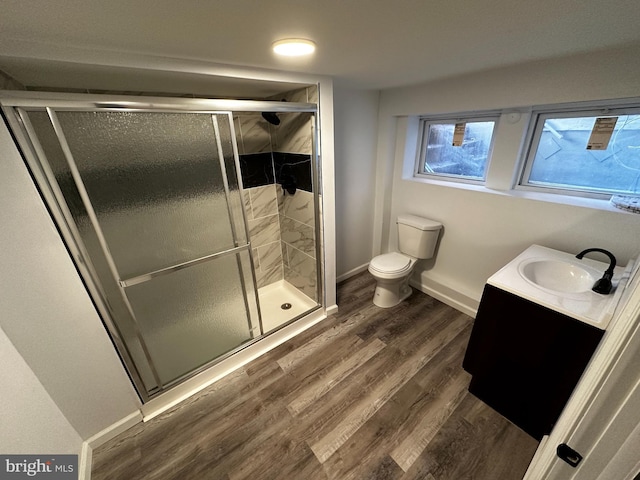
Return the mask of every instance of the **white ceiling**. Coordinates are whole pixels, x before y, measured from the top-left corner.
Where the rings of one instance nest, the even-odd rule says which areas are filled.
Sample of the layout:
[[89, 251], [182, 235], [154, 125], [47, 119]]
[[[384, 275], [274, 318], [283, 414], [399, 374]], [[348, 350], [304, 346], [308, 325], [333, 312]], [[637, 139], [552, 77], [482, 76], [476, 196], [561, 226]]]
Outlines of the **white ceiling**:
[[[73, 60], [74, 51], [88, 52], [98, 62], [102, 54], [137, 54], [332, 76], [337, 83], [356, 88], [382, 89], [406, 85], [523, 62], [633, 44], [640, 46], [640, 0], [408, 0], [385, 1], [377, 0], [182, 0], [76, 0], [29, 2], [22, 0], [0, 0], [0, 68], [25, 83], [54, 83], [75, 78], [76, 82], [107, 81], [109, 76], [101, 68], [86, 69], [74, 76], [72, 64], [43, 63], [54, 45], [58, 50], [69, 49], [68, 60]], [[313, 57], [306, 60], [278, 59], [270, 51], [271, 42], [284, 37], [302, 37], [314, 40], [319, 47]], [[169, 76], [164, 80], [168, 86], [177, 84]], [[117, 75], [112, 72], [111, 84], [118, 85]]]

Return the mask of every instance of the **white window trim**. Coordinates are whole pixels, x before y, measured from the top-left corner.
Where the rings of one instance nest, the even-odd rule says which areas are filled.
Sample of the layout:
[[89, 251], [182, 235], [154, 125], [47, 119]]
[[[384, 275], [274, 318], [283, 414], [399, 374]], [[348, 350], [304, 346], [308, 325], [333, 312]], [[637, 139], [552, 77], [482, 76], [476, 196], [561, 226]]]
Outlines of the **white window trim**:
[[[449, 115], [419, 116], [418, 146], [414, 165], [413, 174], [414, 178], [419, 179], [427, 179], [435, 183], [450, 184], [485, 185], [490, 166], [496, 134], [500, 118], [500, 112], [493, 110], [480, 112], [447, 114]], [[485, 122], [487, 121], [494, 121], [494, 127], [488, 152], [483, 178], [477, 178], [467, 177], [460, 175], [437, 173], [425, 172], [423, 168], [426, 157], [426, 152], [428, 141], [425, 137], [428, 131], [428, 126], [432, 124], [452, 123], [453, 124], [463, 122], [467, 123], [476, 122]]]
[[[579, 197], [604, 200], [608, 201], [613, 196], [619, 194], [610, 192], [578, 187], [574, 188], [563, 186], [547, 186], [529, 183], [529, 179], [545, 120], [549, 118], [560, 118], [565, 117], [570, 118], [580, 116], [613, 116], [617, 115], [640, 114], [640, 104], [637, 98], [632, 99], [620, 99], [608, 101], [586, 102], [570, 104], [552, 105], [541, 107], [534, 107], [525, 137], [525, 148], [521, 159], [516, 183], [513, 187], [513, 191], [532, 192], [537, 192], [541, 194], [565, 197]], [[562, 200], [557, 203], [567, 203]]]
[[578, 192], [559, 192], [519, 186], [529, 141], [532, 133], [533, 111], [575, 111], [579, 109], [590, 110], [640, 107], [640, 97], [542, 105], [501, 110], [488, 110], [471, 114], [477, 116], [486, 113], [498, 115], [499, 121], [494, 132], [492, 155], [487, 170], [484, 184], [454, 181], [447, 178], [417, 174], [421, 153], [422, 133], [420, 123], [422, 119], [451, 119], [465, 114], [422, 115], [408, 116], [407, 128], [402, 136], [404, 147], [404, 158], [400, 174], [403, 180], [441, 188], [453, 188], [478, 192], [480, 194], [497, 195], [611, 212], [624, 215], [638, 215], [613, 206], [609, 201], [610, 195], [582, 195]]
[[437, 180], [429, 178], [424, 178], [404, 176], [403, 179], [409, 181], [446, 188], [452, 188], [477, 192], [482, 194], [504, 196], [562, 205], [579, 207], [637, 216], [637, 214], [621, 209], [617, 208], [611, 204], [608, 198], [597, 198], [574, 195], [566, 195], [555, 193], [534, 191], [529, 189], [516, 189], [503, 190], [475, 184]]

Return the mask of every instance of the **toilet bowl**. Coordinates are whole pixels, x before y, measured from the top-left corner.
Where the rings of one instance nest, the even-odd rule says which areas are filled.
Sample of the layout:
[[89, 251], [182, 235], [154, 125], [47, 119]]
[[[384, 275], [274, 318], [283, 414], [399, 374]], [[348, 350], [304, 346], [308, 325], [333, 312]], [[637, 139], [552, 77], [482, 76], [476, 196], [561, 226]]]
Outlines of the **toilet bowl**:
[[389, 308], [398, 304], [411, 295], [412, 290], [408, 283], [411, 274], [418, 259], [432, 258], [442, 224], [435, 221], [412, 215], [400, 215], [397, 220], [398, 228], [399, 248], [400, 252], [391, 252], [374, 257], [367, 268], [377, 281], [373, 302], [377, 306], [384, 308]]
[[368, 270], [373, 275], [377, 282], [373, 303], [379, 307], [388, 308], [396, 305], [407, 298], [412, 292], [411, 288], [408, 284], [409, 278], [417, 259], [397, 252], [392, 252], [374, 257], [370, 263]]

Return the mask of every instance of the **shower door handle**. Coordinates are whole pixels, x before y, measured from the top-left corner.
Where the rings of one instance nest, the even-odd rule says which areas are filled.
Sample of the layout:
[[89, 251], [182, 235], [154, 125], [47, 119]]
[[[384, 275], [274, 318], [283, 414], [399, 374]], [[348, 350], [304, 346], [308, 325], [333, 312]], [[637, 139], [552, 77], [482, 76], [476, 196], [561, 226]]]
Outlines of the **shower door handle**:
[[139, 284], [160, 276], [170, 274], [189, 267], [207, 262], [214, 259], [233, 254], [250, 249], [250, 244], [249, 243], [230, 249], [201, 257], [151, 272], [126, 279], [120, 279], [118, 282], [122, 288], [128, 287]]

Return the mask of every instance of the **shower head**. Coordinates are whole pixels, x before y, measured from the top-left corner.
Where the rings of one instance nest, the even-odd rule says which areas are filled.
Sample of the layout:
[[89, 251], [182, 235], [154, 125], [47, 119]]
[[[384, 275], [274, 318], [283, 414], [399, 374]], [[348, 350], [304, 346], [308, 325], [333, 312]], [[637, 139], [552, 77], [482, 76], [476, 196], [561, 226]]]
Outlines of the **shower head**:
[[280, 120], [275, 112], [262, 112], [262, 117], [268, 122], [276, 126], [280, 124]]

